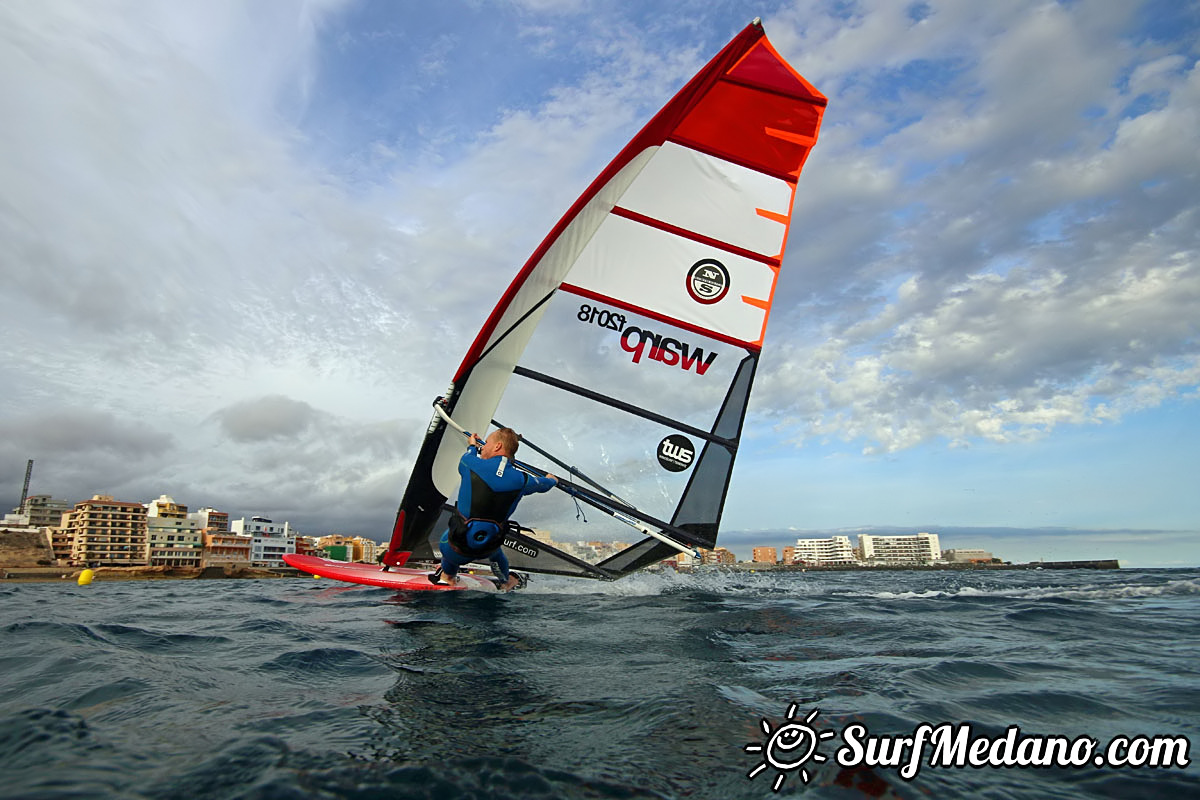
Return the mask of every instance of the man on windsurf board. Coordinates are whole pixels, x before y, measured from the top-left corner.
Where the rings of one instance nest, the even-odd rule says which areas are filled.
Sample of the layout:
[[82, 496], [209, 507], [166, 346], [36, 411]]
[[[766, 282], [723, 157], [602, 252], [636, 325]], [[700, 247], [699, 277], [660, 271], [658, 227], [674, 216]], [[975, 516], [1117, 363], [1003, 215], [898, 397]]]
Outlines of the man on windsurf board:
[[431, 576], [431, 582], [454, 586], [458, 570], [471, 561], [490, 560], [498, 565], [503, 592], [517, 587], [518, 577], [510, 574], [508, 560], [501, 548], [509, 520], [522, 496], [548, 491], [558, 483], [552, 474], [541, 477], [523, 472], [512, 464], [520, 439], [511, 428], [501, 427], [482, 441], [476, 434], [468, 434], [470, 443], [459, 464], [461, 480], [455, 513], [439, 542], [442, 557], [440, 569]]

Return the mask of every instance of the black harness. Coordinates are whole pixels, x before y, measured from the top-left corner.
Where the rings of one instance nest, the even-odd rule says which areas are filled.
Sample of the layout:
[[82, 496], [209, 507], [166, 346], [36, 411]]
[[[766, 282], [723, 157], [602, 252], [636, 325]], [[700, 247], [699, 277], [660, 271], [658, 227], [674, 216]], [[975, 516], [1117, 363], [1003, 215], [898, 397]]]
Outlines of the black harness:
[[521, 496], [529, 476], [523, 476], [524, 480], [521, 489], [497, 493], [477, 473], [471, 472], [471, 502], [470, 517], [465, 517], [457, 507], [449, 522], [448, 542], [453, 550], [463, 556], [477, 558], [489, 555], [503, 544], [503, 534], [510, 524], [507, 518], [508, 511]]

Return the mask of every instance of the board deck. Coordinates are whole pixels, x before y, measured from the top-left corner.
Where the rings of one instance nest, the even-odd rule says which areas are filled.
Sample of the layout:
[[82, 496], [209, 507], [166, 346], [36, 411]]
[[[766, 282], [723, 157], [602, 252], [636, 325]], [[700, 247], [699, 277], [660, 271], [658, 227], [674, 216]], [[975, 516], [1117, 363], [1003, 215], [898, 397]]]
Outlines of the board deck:
[[315, 575], [341, 581], [406, 591], [455, 591], [470, 590], [495, 592], [499, 589], [491, 576], [473, 575], [461, 570], [457, 586], [435, 584], [429, 581], [430, 570], [394, 567], [385, 572], [380, 565], [339, 561], [309, 555], [284, 554], [283, 559], [290, 566]]

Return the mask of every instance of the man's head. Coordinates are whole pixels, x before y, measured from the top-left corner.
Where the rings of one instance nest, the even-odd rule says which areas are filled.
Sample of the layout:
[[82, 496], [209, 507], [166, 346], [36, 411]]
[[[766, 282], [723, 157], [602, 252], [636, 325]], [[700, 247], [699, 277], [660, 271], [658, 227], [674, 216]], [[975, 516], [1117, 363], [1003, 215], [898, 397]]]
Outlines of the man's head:
[[495, 431], [489, 435], [480, 451], [480, 456], [485, 459], [497, 456], [505, 456], [511, 458], [515, 456], [519, 443], [519, 439], [516, 433], [511, 428], [503, 427]]

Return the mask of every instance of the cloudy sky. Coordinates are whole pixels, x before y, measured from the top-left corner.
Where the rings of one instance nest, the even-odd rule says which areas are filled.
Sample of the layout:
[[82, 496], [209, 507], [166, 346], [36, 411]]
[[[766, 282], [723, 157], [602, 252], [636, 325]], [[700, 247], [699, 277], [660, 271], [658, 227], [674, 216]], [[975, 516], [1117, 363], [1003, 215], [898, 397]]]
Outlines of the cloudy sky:
[[752, 544], [785, 544], [802, 532], [868, 529], [941, 532], [944, 547], [986, 547], [1011, 560], [1119, 557], [1129, 565], [1200, 565], [1200, 340], [1200, 5], [1194, 2], [816, 2], [517, 0], [458, 2], [153, 2], [20, 0], [0, 4], [0, 509], [17, 505], [27, 458], [36, 459], [32, 491], [74, 502], [100, 492], [144, 503], [166, 492], [185, 504], [289, 521], [306, 533], [346, 532], [385, 539], [431, 409], [502, 289], [560, 215], [637, 129], [721, 46], [757, 15], [777, 49], [830, 99], [821, 139], [805, 169], [743, 448], [726, 509], [724, 542], [744, 555]]

